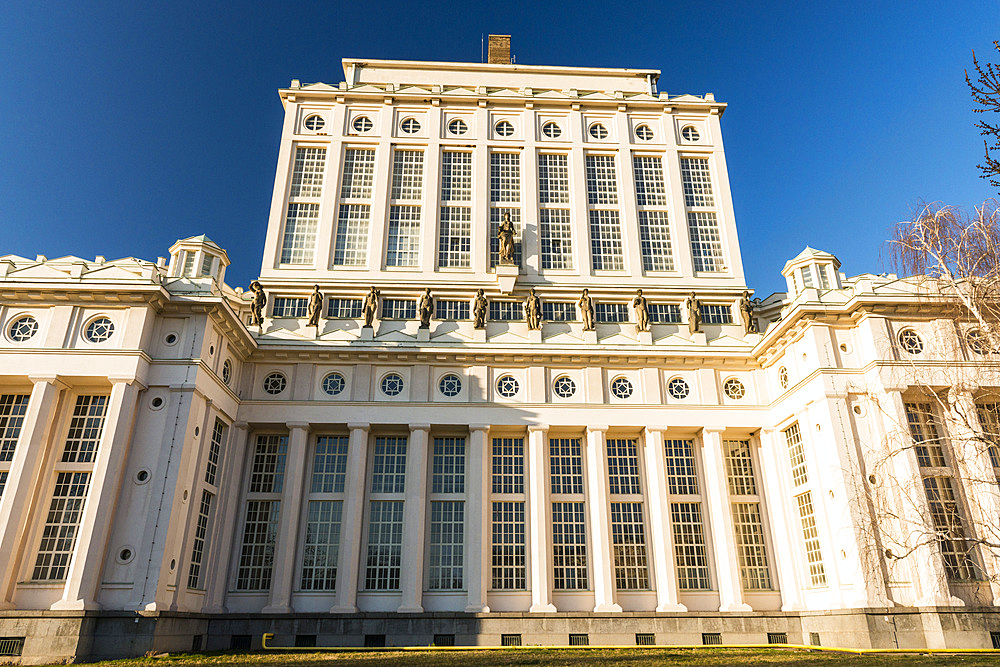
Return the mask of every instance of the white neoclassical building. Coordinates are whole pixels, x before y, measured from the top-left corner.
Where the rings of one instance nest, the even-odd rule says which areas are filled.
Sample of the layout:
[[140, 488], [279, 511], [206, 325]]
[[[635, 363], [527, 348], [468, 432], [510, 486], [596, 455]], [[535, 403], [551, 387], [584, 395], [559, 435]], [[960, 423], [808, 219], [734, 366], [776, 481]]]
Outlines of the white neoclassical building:
[[279, 92], [285, 115], [259, 282], [267, 305], [225, 283], [227, 253], [204, 235], [178, 241], [161, 261], [0, 256], [0, 653], [30, 661], [255, 646], [265, 631], [280, 645], [817, 643], [865, 647], [988, 647], [1000, 640], [999, 451], [976, 432], [998, 432], [1000, 365], [967, 324], [955, 321], [918, 281], [866, 274], [848, 279], [832, 254], [807, 249], [783, 268], [789, 290], [764, 299], [747, 320], [743, 267], [719, 124], [725, 105], [712, 97], [657, 93], [658, 71], [516, 65], [495, 51], [487, 64], [345, 59], [339, 85], [293, 83]]

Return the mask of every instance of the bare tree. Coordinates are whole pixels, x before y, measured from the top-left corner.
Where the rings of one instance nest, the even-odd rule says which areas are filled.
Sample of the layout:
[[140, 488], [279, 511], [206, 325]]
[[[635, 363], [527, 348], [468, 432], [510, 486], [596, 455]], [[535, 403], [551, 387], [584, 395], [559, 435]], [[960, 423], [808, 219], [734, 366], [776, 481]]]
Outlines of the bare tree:
[[[994, 63], [986, 63], [981, 65], [973, 53], [974, 68], [977, 76], [975, 83], [970, 79], [968, 71], [964, 73], [974, 101], [979, 105], [973, 109], [976, 114], [1000, 113], [1000, 66]], [[993, 186], [1000, 188], [1000, 161], [990, 155], [990, 149], [1000, 150], [1000, 125], [993, 124], [981, 119], [976, 125], [981, 131], [981, 135], [988, 137], [984, 140], [985, 154], [984, 163], [976, 166], [982, 171], [981, 177], [988, 179]], [[1000, 42], [993, 41], [994, 48], [1000, 53]]]

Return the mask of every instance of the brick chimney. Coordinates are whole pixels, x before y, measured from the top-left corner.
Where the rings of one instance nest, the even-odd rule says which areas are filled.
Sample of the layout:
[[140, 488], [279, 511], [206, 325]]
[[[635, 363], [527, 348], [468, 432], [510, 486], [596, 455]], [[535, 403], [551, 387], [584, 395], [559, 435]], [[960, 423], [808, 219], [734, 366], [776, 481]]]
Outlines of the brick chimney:
[[488, 57], [487, 62], [490, 64], [511, 64], [511, 39], [510, 35], [489, 35], [488, 40]]

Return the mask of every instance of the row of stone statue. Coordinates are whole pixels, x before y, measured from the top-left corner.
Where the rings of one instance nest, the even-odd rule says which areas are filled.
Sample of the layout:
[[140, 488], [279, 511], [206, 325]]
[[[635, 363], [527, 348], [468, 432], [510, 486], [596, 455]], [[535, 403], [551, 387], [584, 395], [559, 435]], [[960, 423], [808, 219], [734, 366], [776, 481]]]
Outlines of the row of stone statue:
[[[541, 300], [533, 287], [523, 301], [525, 320], [530, 330], [541, 329], [542, 313]], [[639, 288], [631, 303], [635, 316], [636, 330], [642, 332], [649, 331], [651, 323], [647, 301]], [[576, 304], [585, 331], [593, 331], [595, 327], [595, 306], [588, 289], [584, 289]], [[262, 326], [266, 296], [259, 282], [254, 280], [249, 287], [253, 295], [251, 306], [252, 324]], [[477, 329], [485, 328], [488, 317], [489, 304], [483, 289], [479, 289], [472, 303], [473, 326]], [[693, 292], [685, 300], [686, 322], [691, 335], [701, 329], [701, 305]], [[319, 285], [315, 285], [307, 306], [308, 326], [318, 327], [321, 318], [324, 298]], [[421, 329], [428, 329], [434, 312], [434, 301], [430, 288], [426, 288], [417, 305], [417, 312]], [[372, 327], [377, 314], [380, 291], [372, 286], [363, 302], [361, 311], [365, 327]], [[753, 315], [754, 303], [750, 300], [748, 291], [744, 293], [739, 303], [745, 333], [756, 333], [756, 326]]]

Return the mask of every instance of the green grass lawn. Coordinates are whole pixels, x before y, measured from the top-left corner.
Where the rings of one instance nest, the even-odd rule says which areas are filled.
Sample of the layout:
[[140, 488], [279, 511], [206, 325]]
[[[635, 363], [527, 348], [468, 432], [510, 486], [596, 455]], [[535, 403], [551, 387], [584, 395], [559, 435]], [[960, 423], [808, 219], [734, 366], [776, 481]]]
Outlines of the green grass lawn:
[[309, 667], [330, 664], [357, 666], [383, 665], [475, 667], [481, 665], [533, 665], [557, 667], [583, 665], [606, 667], [622, 665], [643, 667], [657, 665], [721, 666], [740, 665], [855, 665], [861, 667], [950, 665], [972, 667], [1000, 665], [1000, 654], [958, 655], [867, 655], [863, 656], [784, 649], [780, 650], [703, 650], [659, 649], [529, 650], [521, 649], [496, 651], [414, 652], [345, 652], [341, 653], [301, 652], [292, 653], [268, 652], [201, 654], [179, 654], [156, 658], [145, 658], [95, 663], [106, 667], [195, 666], [279, 665], [283, 667]]

